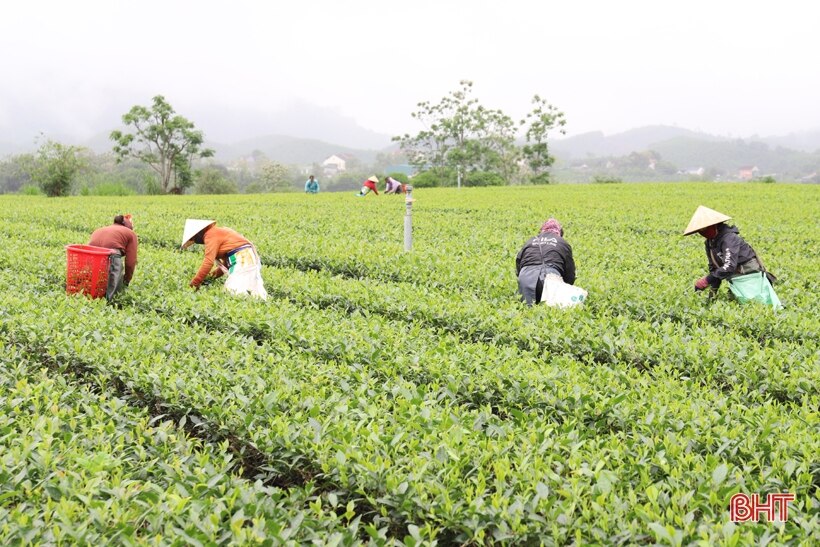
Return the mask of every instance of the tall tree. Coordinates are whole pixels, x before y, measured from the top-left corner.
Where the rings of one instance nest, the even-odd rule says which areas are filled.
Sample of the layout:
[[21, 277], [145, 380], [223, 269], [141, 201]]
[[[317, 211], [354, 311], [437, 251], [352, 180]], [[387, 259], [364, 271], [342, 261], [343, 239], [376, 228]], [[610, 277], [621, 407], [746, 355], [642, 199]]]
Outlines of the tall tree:
[[271, 161], [265, 163], [261, 169], [252, 189], [253, 193], [262, 192], [277, 192], [290, 191], [294, 190], [292, 173], [288, 167], [278, 162]]
[[65, 145], [49, 139], [41, 144], [36, 154], [28, 157], [28, 169], [32, 181], [38, 184], [45, 194], [52, 197], [69, 195], [73, 184], [78, 174], [88, 167], [88, 160], [83, 154], [86, 150], [80, 147]]
[[237, 193], [237, 188], [235, 183], [228, 179], [227, 174], [227, 169], [216, 166], [209, 166], [196, 172], [195, 180], [196, 178], [195, 189], [197, 194], [230, 194]]
[[523, 155], [533, 174], [534, 181], [549, 182], [549, 177], [548, 169], [555, 161], [554, 157], [550, 155], [547, 141], [549, 132], [557, 128], [561, 134], [565, 133], [564, 127], [566, 123], [563, 113], [538, 95], [534, 95], [532, 102], [533, 108], [519, 124], [526, 127], [525, 137], [526, 143], [522, 149]]
[[128, 157], [136, 158], [146, 163], [158, 174], [161, 187], [164, 192], [174, 191], [179, 192], [192, 184], [191, 166], [194, 159], [213, 156], [214, 151], [203, 147], [204, 137], [202, 131], [195, 129], [194, 124], [182, 116], [178, 115], [162, 95], [158, 95], [153, 98], [151, 108], [137, 105], [121, 118], [125, 126], [130, 126], [134, 132], [112, 131], [109, 138], [114, 142], [113, 150], [120, 161]]
[[450, 93], [435, 104], [428, 101], [417, 104], [418, 110], [410, 115], [423, 124], [425, 128], [415, 135], [407, 134], [392, 138], [400, 143], [411, 164], [420, 169], [443, 167], [455, 168], [464, 171], [479, 167], [486, 148], [480, 137], [480, 133], [486, 126], [488, 113], [492, 112], [479, 105], [477, 99], [471, 97], [473, 83], [467, 79], [459, 82], [460, 88]]
[[514, 120], [500, 110], [487, 110], [480, 127], [479, 136], [482, 145], [480, 166], [481, 170], [499, 173], [507, 185], [517, 180], [520, 169], [519, 162], [522, 152], [515, 142], [517, 134], [517, 126]]

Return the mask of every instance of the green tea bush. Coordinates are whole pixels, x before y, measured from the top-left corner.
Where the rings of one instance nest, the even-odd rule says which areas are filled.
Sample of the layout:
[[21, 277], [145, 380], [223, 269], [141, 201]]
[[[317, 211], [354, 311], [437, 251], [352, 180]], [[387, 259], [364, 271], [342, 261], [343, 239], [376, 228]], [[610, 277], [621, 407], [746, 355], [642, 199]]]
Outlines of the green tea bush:
[[[116, 207], [135, 214], [141, 249], [134, 281], [113, 305], [64, 294], [65, 244], [87, 241], [90, 231], [111, 214], [112, 199], [40, 200], [23, 196], [0, 196], [0, 390], [0, 542], [108, 542], [292, 543], [456, 544], [814, 544], [819, 515], [816, 470], [820, 423], [820, 338], [815, 257], [805, 249], [820, 248], [820, 235], [810, 230], [820, 196], [812, 185], [644, 184], [612, 187], [575, 185], [419, 190], [414, 193], [414, 251], [405, 254], [400, 234], [404, 209], [391, 200], [356, 198], [348, 194], [243, 196], [125, 197]], [[787, 308], [778, 311], [729, 301], [725, 286], [713, 301], [691, 289], [707, 267], [701, 241], [679, 235], [695, 207], [703, 202], [731, 215], [780, 282], [775, 287]], [[515, 293], [514, 255], [548, 215], [560, 219], [574, 250], [579, 284], [591, 294], [584, 308], [568, 310], [522, 306]], [[202, 248], [178, 252], [181, 228], [188, 217], [213, 218], [248, 237], [261, 253], [268, 301], [229, 296], [217, 280], [194, 293], [186, 285], [202, 261]], [[786, 523], [730, 523], [728, 510], [732, 493], [795, 493]], [[98, 500], [117, 500], [100, 520]], [[22, 247], [38, 261], [20, 261]], [[143, 525], [127, 527], [143, 514]]]

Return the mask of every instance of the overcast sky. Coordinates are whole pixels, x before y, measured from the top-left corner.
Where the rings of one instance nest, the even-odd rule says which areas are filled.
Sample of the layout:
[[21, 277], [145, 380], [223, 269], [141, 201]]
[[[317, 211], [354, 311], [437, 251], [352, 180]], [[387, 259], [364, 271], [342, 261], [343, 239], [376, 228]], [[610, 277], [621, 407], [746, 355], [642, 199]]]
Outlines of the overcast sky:
[[202, 108], [222, 109], [228, 118], [233, 108], [274, 112], [297, 100], [332, 108], [372, 130], [392, 135], [419, 129], [409, 116], [418, 101], [439, 99], [464, 79], [473, 79], [475, 94], [487, 107], [498, 108], [519, 119], [535, 92], [545, 97], [566, 113], [568, 135], [599, 129], [609, 134], [648, 124], [668, 124], [723, 135], [742, 136], [779, 134], [820, 128], [820, 80], [818, 27], [820, 8], [809, 0], [566, 1], [390, 0], [223, 1], [13, 0], [4, 2], [0, 14], [0, 134], [6, 136], [27, 121], [78, 133], [91, 133], [105, 111], [123, 113], [134, 104], [149, 104], [151, 96], [162, 93], [179, 113]]

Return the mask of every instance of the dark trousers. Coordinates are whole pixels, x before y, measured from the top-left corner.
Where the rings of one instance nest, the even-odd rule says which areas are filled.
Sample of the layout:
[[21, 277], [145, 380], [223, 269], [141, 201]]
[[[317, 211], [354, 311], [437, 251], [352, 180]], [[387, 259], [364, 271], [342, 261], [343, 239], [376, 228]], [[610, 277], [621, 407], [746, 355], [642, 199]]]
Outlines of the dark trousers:
[[534, 265], [532, 266], [526, 266], [521, 269], [518, 276], [518, 291], [521, 296], [521, 300], [530, 306], [540, 303], [541, 297], [543, 290], [543, 283], [546, 275], [550, 273], [560, 275], [557, 269], [546, 265]]
[[122, 289], [124, 285], [124, 270], [123, 257], [118, 253], [109, 255], [109, 266], [108, 281], [106, 291], [106, 299], [110, 301], [113, 299], [114, 295]]

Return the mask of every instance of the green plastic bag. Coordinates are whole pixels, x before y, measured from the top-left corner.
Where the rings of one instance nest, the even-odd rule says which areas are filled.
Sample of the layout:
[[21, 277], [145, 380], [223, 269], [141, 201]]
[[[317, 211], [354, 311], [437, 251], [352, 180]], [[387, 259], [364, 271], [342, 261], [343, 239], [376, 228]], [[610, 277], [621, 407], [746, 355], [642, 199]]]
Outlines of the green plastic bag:
[[735, 277], [729, 280], [730, 289], [740, 303], [745, 303], [753, 301], [772, 306], [775, 309], [781, 309], [782, 305], [779, 299], [769, 281], [763, 272], [756, 272]]

